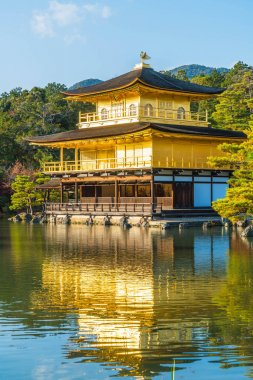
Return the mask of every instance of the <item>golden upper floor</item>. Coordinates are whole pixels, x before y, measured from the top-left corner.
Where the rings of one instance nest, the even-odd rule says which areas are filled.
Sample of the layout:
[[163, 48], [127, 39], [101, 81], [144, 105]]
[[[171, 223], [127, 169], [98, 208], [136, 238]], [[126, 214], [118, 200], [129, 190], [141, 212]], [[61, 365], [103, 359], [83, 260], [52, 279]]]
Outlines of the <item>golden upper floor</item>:
[[208, 117], [207, 112], [192, 112], [191, 107], [191, 103], [215, 96], [223, 91], [223, 89], [203, 86], [173, 78], [160, 72], [155, 71], [146, 64], [139, 64], [132, 71], [114, 78], [92, 86], [66, 91], [67, 99], [68, 100], [94, 103], [94, 113], [80, 113], [79, 118], [79, 128], [95, 127], [111, 125], [120, 123], [143, 122], [157, 122], [167, 124], [185, 125], [208, 126]]
[[[77, 172], [104, 171], [141, 168], [196, 169], [209, 169], [208, 157], [222, 155], [218, 149], [218, 145], [224, 142], [241, 142], [244, 137], [243, 133], [206, 128], [158, 125], [132, 123], [125, 125], [112, 126], [93, 128], [86, 128], [54, 135], [36, 138], [37, 142], [33, 138], [33, 143], [41, 145], [60, 148], [61, 153], [59, 162], [49, 162], [44, 164], [44, 172], [49, 172], [53, 173], [60, 172], [66, 173]], [[64, 148], [74, 151], [72, 160], [66, 160], [63, 152]]]

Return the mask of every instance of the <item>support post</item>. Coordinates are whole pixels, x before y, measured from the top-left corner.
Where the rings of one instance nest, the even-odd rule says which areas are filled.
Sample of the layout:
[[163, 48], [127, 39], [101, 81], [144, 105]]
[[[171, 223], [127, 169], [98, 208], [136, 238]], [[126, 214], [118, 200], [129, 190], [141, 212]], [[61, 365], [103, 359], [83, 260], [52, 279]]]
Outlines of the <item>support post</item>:
[[64, 149], [62, 146], [60, 149], [60, 162], [61, 170], [63, 170], [64, 158]]
[[118, 182], [119, 181], [115, 180], [115, 193], [114, 202], [116, 207], [116, 211], [118, 211]]
[[153, 216], [154, 210], [155, 197], [154, 190], [154, 176], [152, 172], [151, 177], [151, 182], [150, 180], [151, 189], [151, 212]]
[[79, 160], [79, 149], [77, 148], [75, 148], [75, 170], [79, 170], [79, 166], [78, 168], [79, 164], [78, 166]]
[[75, 182], [75, 202], [77, 205], [78, 201], [78, 184], [79, 183]]
[[64, 192], [63, 184], [61, 181], [60, 188], [60, 203], [63, 204]]
[[94, 193], [95, 197], [95, 202], [93, 203], [97, 204], [97, 186], [95, 183], [94, 187], [95, 185], [95, 195]]

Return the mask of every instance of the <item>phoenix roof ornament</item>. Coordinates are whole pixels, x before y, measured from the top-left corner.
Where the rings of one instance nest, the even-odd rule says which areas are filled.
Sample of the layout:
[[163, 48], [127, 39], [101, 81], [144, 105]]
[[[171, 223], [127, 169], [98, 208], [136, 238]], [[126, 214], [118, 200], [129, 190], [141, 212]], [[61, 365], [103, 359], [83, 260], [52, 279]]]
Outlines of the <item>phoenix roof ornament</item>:
[[150, 68], [150, 65], [144, 61], [151, 59], [149, 58], [152, 58], [146, 53], [148, 52], [142, 51], [140, 53], [141, 62], [137, 64], [134, 66], [134, 70], [140, 69], [143, 68]]
[[146, 63], [143, 61], [148, 60], [151, 58], [147, 53], [148, 52], [141, 51], [140, 54], [141, 62], [144, 63]]

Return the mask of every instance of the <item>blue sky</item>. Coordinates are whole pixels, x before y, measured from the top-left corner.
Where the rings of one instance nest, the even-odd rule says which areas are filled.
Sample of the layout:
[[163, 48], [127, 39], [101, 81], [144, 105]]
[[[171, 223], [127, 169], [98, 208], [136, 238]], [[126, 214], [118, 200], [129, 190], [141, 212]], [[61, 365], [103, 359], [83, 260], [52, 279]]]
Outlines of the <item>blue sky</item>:
[[44, 86], [50, 82], [64, 83], [68, 86], [85, 78], [99, 78], [104, 80], [131, 70], [134, 64], [139, 61], [139, 52], [145, 49], [152, 58], [151, 62], [154, 69], [160, 70], [170, 68], [184, 64], [197, 63], [216, 67], [221, 66], [230, 67], [239, 60], [253, 65], [253, 0], [120, 0], [1, 0], [0, 5], [0, 33], [2, 53], [0, 63], [0, 93], [16, 87], [29, 88], [36, 86]]

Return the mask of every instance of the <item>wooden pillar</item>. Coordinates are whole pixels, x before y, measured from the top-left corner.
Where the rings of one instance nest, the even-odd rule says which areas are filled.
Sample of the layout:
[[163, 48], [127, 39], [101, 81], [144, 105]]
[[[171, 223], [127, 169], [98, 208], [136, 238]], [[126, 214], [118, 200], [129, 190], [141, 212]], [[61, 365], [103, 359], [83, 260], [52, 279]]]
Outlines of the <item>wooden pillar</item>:
[[75, 182], [75, 203], [78, 203], [78, 184], [79, 183]]
[[60, 203], [62, 204], [63, 203], [64, 195], [63, 183], [61, 181], [60, 188]]
[[63, 168], [64, 158], [64, 149], [62, 146], [60, 149], [60, 162], [61, 168]]
[[134, 187], [135, 185], [134, 190], [134, 194], [135, 192], [134, 196], [135, 194], [135, 201], [138, 196], [137, 187], [137, 183], [135, 183]]
[[78, 170], [79, 170], [79, 149], [77, 148], [75, 148], [75, 169]]
[[95, 203], [97, 203], [97, 186], [95, 183], [94, 187], [95, 185], [95, 195], [94, 193], [95, 197]]
[[118, 188], [118, 182], [119, 181], [115, 180], [115, 192], [114, 203], [117, 204], [118, 204], [118, 195], [119, 197]]
[[154, 209], [155, 198], [154, 189], [154, 176], [152, 173], [151, 178], [150, 184], [151, 186], [151, 211], [153, 215]]

